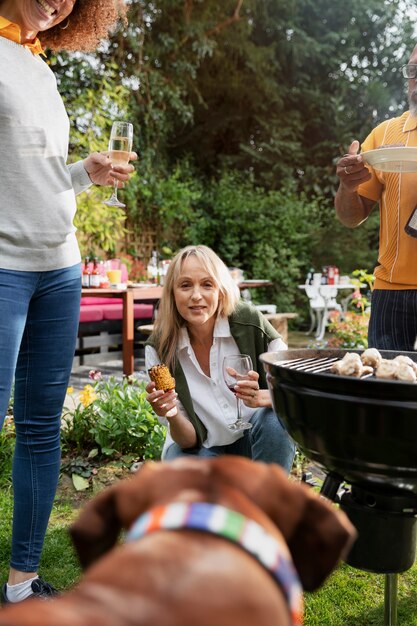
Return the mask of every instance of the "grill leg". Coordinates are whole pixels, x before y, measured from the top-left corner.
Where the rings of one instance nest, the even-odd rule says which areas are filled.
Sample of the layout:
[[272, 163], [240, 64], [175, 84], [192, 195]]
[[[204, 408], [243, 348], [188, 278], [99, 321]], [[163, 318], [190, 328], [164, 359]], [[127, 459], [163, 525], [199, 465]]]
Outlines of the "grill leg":
[[397, 603], [398, 581], [398, 573], [392, 574], [385, 574], [384, 609], [384, 626], [397, 626]]
[[337, 493], [340, 486], [343, 481], [343, 477], [338, 474], [334, 472], [329, 472], [326, 477], [324, 481], [320, 491], [320, 495], [334, 502], [338, 501]]

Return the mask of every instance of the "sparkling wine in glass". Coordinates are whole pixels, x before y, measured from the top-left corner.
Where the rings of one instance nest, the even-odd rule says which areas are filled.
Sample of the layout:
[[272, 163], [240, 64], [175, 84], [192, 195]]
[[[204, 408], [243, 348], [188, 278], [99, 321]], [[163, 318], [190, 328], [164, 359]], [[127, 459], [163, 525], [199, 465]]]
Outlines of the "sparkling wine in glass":
[[[133, 124], [126, 122], [114, 122], [112, 126], [109, 142], [108, 150], [110, 159], [113, 165], [120, 165], [128, 163], [133, 141]], [[109, 206], [125, 207], [125, 204], [119, 201], [117, 196], [118, 182], [115, 178], [113, 192], [111, 197], [103, 203]]]
[[[224, 357], [223, 364], [223, 374], [226, 384], [231, 391], [236, 395], [234, 387], [241, 380], [248, 378], [248, 372], [253, 369], [252, 361], [249, 355], [239, 354]], [[237, 405], [237, 420], [228, 426], [232, 430], [238, 431], [251, 428], [252, 424], [241, 419], [241, 400], [236, 397]]]

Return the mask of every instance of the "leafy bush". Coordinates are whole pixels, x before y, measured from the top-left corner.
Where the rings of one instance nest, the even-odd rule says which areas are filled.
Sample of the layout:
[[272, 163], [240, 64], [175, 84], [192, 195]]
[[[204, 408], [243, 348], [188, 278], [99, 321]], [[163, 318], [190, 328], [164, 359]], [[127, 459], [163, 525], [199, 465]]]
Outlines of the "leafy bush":
[[348, 312], [342, 317], [338, 311], [331, 317], [332, 321], [327, 328], [332, 335], [328, 342], [328, 347], [334, 348], [355, 349], [366, 349], [368, 346], [367, 334], [369, 319], [369, 315], [365, 314], [359, 314]]
[[213, 248], [228, 265], [242, 268], [247, 278], [265, 278], [271, 280], [275, 285], [267, 290], [257, 290], [253, 295], [263, 301], [275, 303], [280, 311], [293, 309], [299, 295], [298, 285], [310, 262], [311, 250], [315, 247], [319, 231], [321, 205], [319, 199], [310, 200], [289, 183], [279, 191], [268, 191], [255, 185], [251, 179], [234, 172], [227, 172], [208, 186], [194, 218], [186, 229], [184, 243], [203, 243]]
[[90, 376], [96, 379], [92, 385], [86, 385], [80, 395], [80, 403], [71, 409], [65, 407], [63, 413], [62, 439], [64, 450], [79, 453], [92, 452], [96, 447], [102, 455], [109, 456], [132, 453], [139, 459], [159, 459], [165, 436], [165, 428], [160, 425], [146, 399], [145, 383], [126, 377], [121, 382], [112, 377], [104, 380], [95, 372]]

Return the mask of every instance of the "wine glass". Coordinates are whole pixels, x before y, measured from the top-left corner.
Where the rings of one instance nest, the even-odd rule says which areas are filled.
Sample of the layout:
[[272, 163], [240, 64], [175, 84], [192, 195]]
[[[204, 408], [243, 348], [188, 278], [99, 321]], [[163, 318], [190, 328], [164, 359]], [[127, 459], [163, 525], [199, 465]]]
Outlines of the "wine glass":
[[[239, 354], [224, 357], [223, 364], [223, 373], [224, 379], [230, 391], [237, 395], [234, 388], [238, 381], [248, 378], [248, 372], [253, 369], [252, 361], [249, 355]], [[236, 396], [237, 404], [237, 420], [228, 426], [232, 430], [238, 431], [248, 429], [252, 427], [252, 424], [241, 419], [241, 400]]]
[[[133, 124], [126, 122], [120, 122], [118, 121], [113, 123], [110, 136], [108, 148], [110, 161], [114, 165], [118, 165], [127, 164], [132, 150], [133, 136]], [[113, 192], [110, 198], [103, 203], [109, 206], [125, 207], [126, 205], [120, 202], [117, 196], [118, 182], [115, 178]]]

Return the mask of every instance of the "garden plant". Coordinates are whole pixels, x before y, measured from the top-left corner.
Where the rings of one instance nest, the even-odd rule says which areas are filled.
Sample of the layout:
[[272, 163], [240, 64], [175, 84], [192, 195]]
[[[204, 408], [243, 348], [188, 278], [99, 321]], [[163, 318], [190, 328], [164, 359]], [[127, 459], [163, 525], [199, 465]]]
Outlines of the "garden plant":
[[94, 465], [116, 460], [128, 465], [146, 460], [159, 460], [165, 436], [165, 427], [161, 426], [146, 399], [145, 383], [132, 377], [124, 377], [120, 380], [114, 377], [104, 378], [99, 370], [91, 370], [89, 376], [92, 384], [86, 384], [77, 399], [72, 397], [73, 406], [67, 406], [63, 409], [61, 438], [64, 457], [63, 470], [72, 476], [74, 485], [80, 490], [88, 488], [95, 473]]

